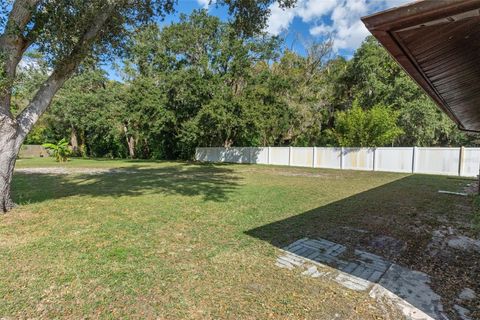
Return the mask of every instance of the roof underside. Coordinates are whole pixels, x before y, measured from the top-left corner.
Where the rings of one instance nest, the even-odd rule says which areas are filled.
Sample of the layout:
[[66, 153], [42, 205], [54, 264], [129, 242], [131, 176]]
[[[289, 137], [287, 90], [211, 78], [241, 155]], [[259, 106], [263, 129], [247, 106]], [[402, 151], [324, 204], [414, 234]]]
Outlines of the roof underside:
[[400, 64], [410, 76], [414, 79], [449, 117], [456, 122], [460, 129], [480, 132], [480, 0], [468, 0], [464, 1], [454, 0], [427, 0], [417, 2], [362, 18], [366, 26]]

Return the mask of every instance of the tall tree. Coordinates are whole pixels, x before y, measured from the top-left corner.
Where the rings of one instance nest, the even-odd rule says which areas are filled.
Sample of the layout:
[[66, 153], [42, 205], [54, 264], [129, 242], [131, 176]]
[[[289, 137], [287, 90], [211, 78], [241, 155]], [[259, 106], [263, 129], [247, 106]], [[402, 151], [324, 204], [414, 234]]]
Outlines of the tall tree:
[[65, 138], [69, 140], [75, 156], [99, 155], [124, 156], [125, 143], [116, 144], [117, 140], [126, 141], [123, 137], [124, 131], [123, 125], [127, 112], [124, 102], [124, 85], [107, 79], [105, 72], [99, 69], [86, 69], [78, 73], [66, 82], [56, 95], [49, 110], [42, 118], [47, 127], [44, 133], [44, 139], [53, 142]]
[[137, 157], [186, 158], [193, 156], [195, 146], [200, 145], [255, 145], [257, 125], [263, 116], [257, 117], [262, 104], [257, 99], [247, 98], [261, 74], [256, 74], [256, 66], [276, 57], [279, 49], [278, 39], [262, 34], [238, 36], [231, 23], [223, 22], [217, 17], [209, 16], [206, 10], [193, 11], [190, 16], [182, 15], [180, 21], [160, 29], [154, 25], [139, 31], [130, 46], [130, 50], [124, 65], [130, 80], [128, 88], [128, 104], [132, 111], [128, 126], [136, 141]]
[[[0, 210], [6, 212], [14, 206], [11, 197], [11, 182], [16, 159], [22, 143], [35, 124], [48, 107], [56, 93], [87, 57], [104, 58], [122, 49], [128, 32], [156, 17], [163, 17], [173, 11], [176, 0], [16, 0], [11, 3], [0, 4], [0, 76]], [[49, 77], [41, 85], [30, 102], [17, 116], [13, 115], [11, 108], [12, 89], [17, 76], [17, 67], [25, 53], [33, 46], [38, 49], [48, 60], [51, 70]], [[240, 34], [252, 34], [262, 29], [265, 25], [270, 5], [273, 0], [225, 0], [216, 2], [217, 5], [226, 5]], [[288, 6], [293, 5], [294, 0], [282, 0], [281, 5]]]
[[442, 112], [438, 109], [434, 103], [390, 56], [384, 48], [373, 36], [369, 36], [356, 51], [343, 76], [339, 79], [341, 83], [348, 85], [336, 93], [342, 95], [345, 101], [351, 102], [356, 99], [362, 107], [367, 109], [379, 104], [390, 107], [399, 112], [398, 125], [403, 128], [404, 134], [398, 138], [396, 144], [408, 146], [427, 146], [457, 144], [463, 141], [458, 139], [466, 138], [465, 134], [460, 134], [454, 123]]

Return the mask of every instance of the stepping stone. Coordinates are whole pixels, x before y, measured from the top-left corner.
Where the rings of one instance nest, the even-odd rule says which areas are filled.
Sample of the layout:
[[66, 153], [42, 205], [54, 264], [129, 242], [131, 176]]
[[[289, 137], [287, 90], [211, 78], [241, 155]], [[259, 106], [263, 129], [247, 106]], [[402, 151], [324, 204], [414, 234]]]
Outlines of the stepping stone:
[[460, 294], [458, 296], [460, 300], [474, 300], [476, 297], [476, 292], [469, 288], [464, 288]]
[[336, 282], [352, 290], [359, 291], [365, 291], [371, 287], [372, 283], [367, 280], [345, 273], [341, 273], [334, 279]]
[[473, 320], [468, 315], [470, 312], [471, 311], [459, 305], [454, 305], [453, 307], [459, 316], [461, 320]]

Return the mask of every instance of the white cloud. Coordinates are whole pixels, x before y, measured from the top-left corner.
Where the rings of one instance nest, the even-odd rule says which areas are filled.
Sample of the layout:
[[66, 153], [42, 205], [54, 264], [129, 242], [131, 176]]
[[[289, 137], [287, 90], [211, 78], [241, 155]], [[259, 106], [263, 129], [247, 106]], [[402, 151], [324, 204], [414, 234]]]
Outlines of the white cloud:
[[329, 26], [325, 24], [321, 24], [310, 28], [310, 34], [313, 36], [323, 35], [331, 33], [333, 31], [333, 27]]
[[326, 31], [332, 35], [334, 42], [334, 49], [352, 49], [357, 48], [368, 34], [368, 31], [359, 18], [369, 13], [367, 0], [345, 0], [342, 4], [335, 7], [330, 16], [331, 24], [329, 25], [322, 24], [318, 27], [314, 27], [310, 29], [310, 34], [315, 35], [320, 35]]
[[318, 17], [320, 17], [330, 12], [334, 8], [337, 3], [337, 0], [311, 0], [309, 1], [299, 1], [297, 9], [298, 16], [300, 16], [304, 22], [308, 22]]
[[269, 18], [266, 30], [269, 33], [273, 35], [277, 35], [289, 27], [290, 24], [295, 16], [295, 12], [296, 8], [288, 8], [284, 9], [280, 8], [278, 2], [274, 2], [270, 7], [271, 14]]
[[210, 0], [197, 0], [198, 3], [202, 8], [207, 9], [208, 9], [210, 2]]
[[361, 17], [377, 11], [383, 10], [401, 5], [412, 1], [410, 0], [299, 0], [294, 8], [282, 10], [276, 2], [270, 6], [271, 12], [266, 31], [276, 36], [283, 31], [288, 30], [293, 20], [297, 17], [309, 25], [309, 32], [313, 36], [331, 35], [334, 41], [334, 47], [336, 50], [343, 49], [356, 49], [369, 33], [361, 21]]

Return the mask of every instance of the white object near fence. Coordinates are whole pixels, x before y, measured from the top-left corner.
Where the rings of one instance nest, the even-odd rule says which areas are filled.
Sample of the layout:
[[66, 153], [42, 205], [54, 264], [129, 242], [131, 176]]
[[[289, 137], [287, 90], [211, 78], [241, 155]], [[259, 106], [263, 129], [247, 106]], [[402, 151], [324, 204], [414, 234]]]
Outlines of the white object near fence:
[[247, 147], [235, 148], [209, 147], [211, 148], [197, 148], [195, 157], [196, 161], [209, 162], [219, 162], [265, 164], [306, 167], [340, 169], [395, 172], [408, 173], [421, 173], [473, 177], [478, 176], [480, 160], [480, 148], [471, 148], [405, 147], [361, 148], [311, 147]]

